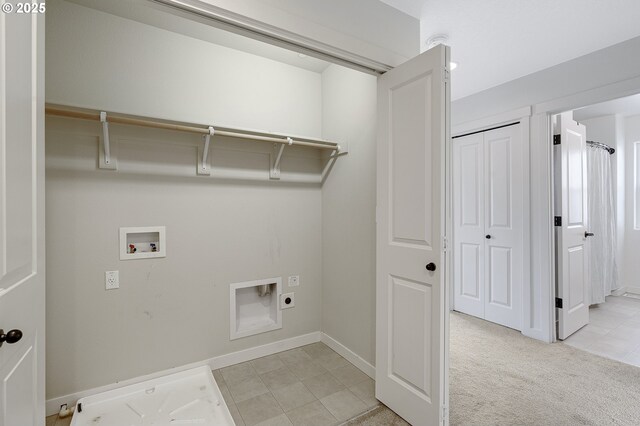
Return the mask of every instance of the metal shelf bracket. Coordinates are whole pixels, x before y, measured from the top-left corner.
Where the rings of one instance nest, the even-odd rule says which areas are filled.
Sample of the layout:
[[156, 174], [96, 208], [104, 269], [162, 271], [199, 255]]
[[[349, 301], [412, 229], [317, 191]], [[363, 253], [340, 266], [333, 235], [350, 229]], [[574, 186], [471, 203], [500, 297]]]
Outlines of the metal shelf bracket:
[[214, 127], [210, 126], [208, 128], [208, 134], [204, 134], [204, 143], [201, 152], [199, 149], [197, 175], [211, 175], [211, 165], [209, 162], [209, 157], [210, 143], [211, 137], [215, 135], [215, 131]]
[[285, 146], [289, 146], [293, 145], [293, 139], [287, 136], [287, 144], [274, 144], [273, 151], [270, 157], [271, 157], [270, 179], [279, 180], [281, 171], [280, 166], [282, 156]]
[[117, 159], [112, 150], [111, 141], [109, 135], [109, 124], [107, 120], [107, 113], [101, 110], [100, 115], [100, 121], [102, 125], [102, 137], [100, 140], [100, 149], [99, 168], [106, 169], [117, 170]]

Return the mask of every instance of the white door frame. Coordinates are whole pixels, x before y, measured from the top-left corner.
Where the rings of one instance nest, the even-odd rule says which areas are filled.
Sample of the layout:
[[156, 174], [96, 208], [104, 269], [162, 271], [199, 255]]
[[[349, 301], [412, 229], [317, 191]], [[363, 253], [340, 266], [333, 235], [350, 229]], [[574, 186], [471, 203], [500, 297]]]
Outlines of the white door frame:
[[[529, 149], [530, 145], [530, 127], [531, 107], [524, 107], [516, 110], [474, 121], [463, 123], [453, 126], [452, 131], [452, 137], [459, 136], [470, 133], [486, 131], [498, 127], [518, 122], [521, 128], [523, 148], [523, 183], [522, 188], [524, 196], [523, 233], [523, 274], [521, 322], [522, 326], [522, 334], [535, 338], [535, 331], [530, 328], [530, 322], [524, 320], [532, 316], [531, 290], [531, 248], [530, 217], [531, 207], [529, 194], [530, 190], [530, 175], [529, 171], [530, 159]], [[447, 282], [449, 294], [449, 308], [453, 311], [454, 289], [452, 278], [453, 269], [447, 276]], [[452, 179], [453, 165], [453, 155], [448, 155], [448, 161], [449, 179]], [[451, 235], [449, 248], [453, 246], [453, 226], [448, 235]], [[452, 252], [450, 258], [450, 263], [453, 264], [453, 258], [456, 254]], [[451, 210], [447, 218], [453, 218], [453, 211]]]
[[539, 305], [535, 307], [538, 322], [534, 337], [547, 342], [554, 342], [558, 339], [556, 334], [555, 289], [555, 253], [553, 215], [554, 184], [553, 177], [553, 130], [551, 124], [551, 117], [560, 113], [640, 93], [640, 77], [633, 78], [604, 86], [578, 92], [572, 95], [537, 104], [532, 107], [531, 128], [531, 196], [532, 264], [536, 265], [536, 270], [532, 270], [532, 283], [537, 293]]

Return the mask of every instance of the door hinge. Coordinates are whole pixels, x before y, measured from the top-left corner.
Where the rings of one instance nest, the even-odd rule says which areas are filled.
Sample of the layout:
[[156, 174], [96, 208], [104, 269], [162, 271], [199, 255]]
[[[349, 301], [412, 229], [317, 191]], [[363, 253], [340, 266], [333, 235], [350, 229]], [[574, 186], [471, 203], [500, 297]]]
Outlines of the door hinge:
[[561, 135], [554, 135], [553, 138], [553, 144], [556, 145], [560, 145], [561, 143]]
[[561, 309], [563, 308], [563, 300], [561, 298], [557, 298], [556, 296], [555, 301], [555, 307]]
[[448, 243], [447, 238], [448, 237], [444, 236], [442, 238], [442, 245], [443, 251], [447, 251], [448, 247]]
[[447, 422], [448, 416], [448, 409], [446, 406], [442, 406], [442, 416], [441, 420], [443, 425], [445, 425], [449, 422]]
[[450, 73], [449, 69], [446, 66], [443, 70], [443, 80], [446, 82], [444, 83], [449, 83]]
[[562, 217], [560, 216], [555, 216], [554, 219], [554, 226], [562, 226]]

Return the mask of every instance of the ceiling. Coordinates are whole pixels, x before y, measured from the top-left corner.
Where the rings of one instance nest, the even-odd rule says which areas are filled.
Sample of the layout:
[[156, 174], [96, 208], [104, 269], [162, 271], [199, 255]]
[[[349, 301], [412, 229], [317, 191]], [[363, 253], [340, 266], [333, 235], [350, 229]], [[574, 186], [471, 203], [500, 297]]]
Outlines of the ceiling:
[[611, 115], [619, 115], [625, 117], [637, 115], [640, 115], [640, 94], [631, 96], [610, 101], [601, 103], [576, 110], [573, 112], [575, 121], [582, 121], [597, 117]]
[[640, 1], [636, 0], [380, 0], [421, 20], [422, 50], [426, 49], [426, 40], [435, 34], [447, 34], [452, 51], [452, 60], [460, 65], [452, 74], [452, 98], [458, 99], [632, 38], [640, 36]]
[[149, 2], [125, 0], [68, 0], [68, 1], [149, 25], [222, 46], [263, 57], [312, 71], [320, 73], [328, 67], [329, 63], [319, 59], [299, 54], [295, 52], [243, 36], [214, 27], [192, 16], [187, 17], [177, 15], [175, 10], [156, 5]]

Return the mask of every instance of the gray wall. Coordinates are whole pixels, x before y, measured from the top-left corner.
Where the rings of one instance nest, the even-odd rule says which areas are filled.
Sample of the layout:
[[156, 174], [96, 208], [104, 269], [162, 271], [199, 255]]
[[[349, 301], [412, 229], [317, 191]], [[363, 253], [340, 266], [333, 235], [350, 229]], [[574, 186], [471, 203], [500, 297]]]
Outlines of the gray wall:
[[[452, 103], [452, 123], [456, 124], [490, 116], [507, 111], [511, 111], [524, 106], [533, 105], [558, 99], [588, 90], [605, 86], [640, 76], [640, 36], [627, 41], [566, 62], [458, 100]], [[455, 84], [455, 72], [452, 72], [452, 84]], [[581, 107], [585, 105], [575, 105], [571, 107]]]
[[323, 331], [353, 351], [371, 364], [375, 364], [375, 243], [376, 239], [375, 216], [376, 194], [376, 78], [337, 66], [331, 65], [323, 74], [323, 137], [349, 142], [349, 156], [339, 160], [322, 188], [322, 211], [323, 237], [322, 241], [323, 299]]
[[[268, 182], [269, 144], [216, 140], [213, 147], [214, 177], [223, 174], [229, 178], [195, 177], [198, 135], [113, 125], [110, 132], [118, 150], [118, 171], [97, 170], [99, 123], [49, 117], [46, 124], [47, 364], [47, 395], [49, 399], [321, 329], [322, 195], [320, 185]], [[54, 1], [47, 3], [47, 101], [198, 122], [227, 123], [242, 127], [263, 128], [312, 136], [321, 135], [321, 75], [227, 49], [69, 3]], [[296, 308], [283, 311], [283, 329], [229, 342], [229, 282], [298, 274], [302, 284], [296, 288]], [[118, 227], [162, 225], [167, 226], [167, 258], [119, 262]], [[288, 147], [283, 162], [283, 178], [319, 172], [322, 164], [315, 151]], [[104, 271], [120, 270], [120, 290], [104, 291]]]

